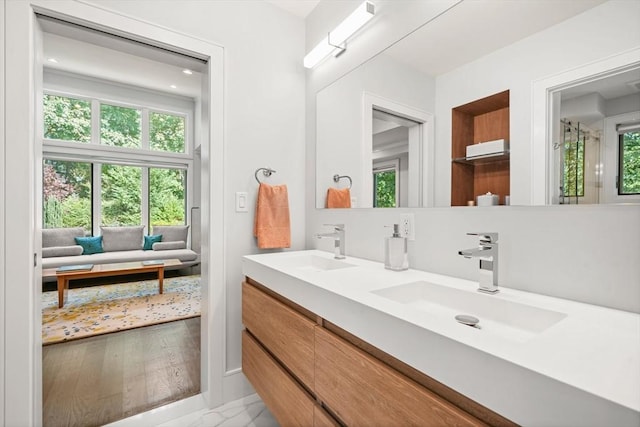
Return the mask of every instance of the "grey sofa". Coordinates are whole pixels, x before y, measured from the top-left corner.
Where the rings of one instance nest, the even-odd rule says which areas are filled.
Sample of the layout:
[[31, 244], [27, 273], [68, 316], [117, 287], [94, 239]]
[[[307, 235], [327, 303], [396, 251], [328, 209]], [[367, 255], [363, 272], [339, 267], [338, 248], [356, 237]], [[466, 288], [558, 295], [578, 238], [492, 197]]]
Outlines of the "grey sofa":
[[[42, 229], [42, 269], [79, 264], [100, 264], [161, 259], [179, 259], [184, 265], [175, 268], [183, 268], [199, 264], [200, 260], [199, 254], [187, 248], [188, 226], [154, 226], [151, 234], [156, 236], [162, 235], [161, 241], [150, 244], [151, 240], [144, 236], [144, 226], [128, 226], [124, 227], [101, 227], [101, 253], [82, 254], [87, 249], [77, 243], [76, 238], [86, 237], [83, 228], [64, 228]], [[145, 240], [150, 250], [143, 250]], [[54, 276], [44, 280], [55, 280]]]

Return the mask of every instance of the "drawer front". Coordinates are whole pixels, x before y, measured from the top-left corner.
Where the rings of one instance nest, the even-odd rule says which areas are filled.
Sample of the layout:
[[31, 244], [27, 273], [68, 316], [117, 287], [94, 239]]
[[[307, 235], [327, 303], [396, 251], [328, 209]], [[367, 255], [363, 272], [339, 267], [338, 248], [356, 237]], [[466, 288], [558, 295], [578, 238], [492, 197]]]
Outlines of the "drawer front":
[[325, 403], [347, 426], [389, 426], [393, 425], [414, 426], [476, 426], [485, 424], [439, 397], [373, 357], [333, 334], [321, 328], [316, 328], [315, 391], [319, 399]]
[[314, 410], [315, 402], [293, 378], [271, 357], [252, 336], [243, 330], [242, 337], [242, 367], [244, 373], [280, 425], [287, 426], [301, 426], [308, 427], [314, 424]]
[[309, 388], [313, 388], [314, 372], [313, 360], [314, 356], [314, 331], [315, 323], [284, 304], [263, 292], [254, 286], [244, 282], [242, 300], [242, 321], [246, 328], [278, 359]]
[[313, 427], [340, 427], [340, 424], [324, 411], [320, 406], [316, 405], [314, 408], [314, 422]]

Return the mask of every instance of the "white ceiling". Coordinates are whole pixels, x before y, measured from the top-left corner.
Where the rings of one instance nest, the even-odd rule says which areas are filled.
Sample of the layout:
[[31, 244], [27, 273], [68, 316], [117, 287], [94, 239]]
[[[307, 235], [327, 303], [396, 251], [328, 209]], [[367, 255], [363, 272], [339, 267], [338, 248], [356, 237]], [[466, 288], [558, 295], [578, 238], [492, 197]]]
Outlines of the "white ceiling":
[[[435, 76], [452, 70], [498, 49], [506, 46], [596, 6], [606, 0], [464, 0], [452, 8], [385, 51], [384, 54], [406, 63], [428, 74]], [[557, 48], [562, 48], [560, 40]]]
[[316, 6], [320, 0], [264, 0], [267, 2], [272, 4], [293, 14], [302, 18], [306, 18], [309, 14]]
[[[44, 31], [43, 44], [45, 67], [84, 75], [115, 82], [124, 83], [170, 94], [198, 98], [201, 93], [201, 71], [205, 69], [206, 63], [200, 59], [119, 37], [78, 26], [47, 18], [41, 18], [40, 21]], [[189, 76], [183, 72], [185, 68], [193, 71]], [[50, 62], [52, 58], [57, 62]]]
[[[605, 0], [553, 0], [553, 7], [548, 0], [464, 0], [453, 8], [388, 49], [383, 53], [432, 75], [444, 73], [586, 10], [599, 4]], [[159, 91], [197, 98], [201, 92], [201, 71], [205, 69], [205, 63], [199, 59], [77, 26], [65, 24], [58, 21], [43, 20], [45, 58], [55, 58], [57, 63], [45, 62], [45, 66], [53, 68], [135, 85]], [[317, 4], [319, 0], [264, 0], [299, 16], [306, 17]], [[638, 88], [626, 83], [639, 79], [635, 70], [636, 77], [623, 75], [618, 77], [620, 84], [616, 89], [609, 89], [619, 96], [623, 89], [630, 93]], [[573, 96], [579, 96], [585, 91], [593, 88], [574, 88]], [[193, 75], [186, 75], [181, 71], [186, 68], [193, 70]], [[615, 96], [611, 93], [601, 93], [607, 99]]]

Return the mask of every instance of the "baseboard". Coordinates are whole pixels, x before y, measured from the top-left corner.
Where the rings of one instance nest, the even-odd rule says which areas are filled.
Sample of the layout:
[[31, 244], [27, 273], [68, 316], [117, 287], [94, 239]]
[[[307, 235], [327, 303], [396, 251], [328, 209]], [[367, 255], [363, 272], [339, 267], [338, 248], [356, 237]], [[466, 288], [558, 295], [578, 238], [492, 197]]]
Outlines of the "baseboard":
[[201, 393], [194, 396], [150, 410], [106, 425], [106, 427], [133, 427], [157, 425], [206, 409], [205, 401]]
[[223, 404], [251, 395], [256, 393], [254, 389], [240, 368], [239, 368], [226, 372], [223, 378]]

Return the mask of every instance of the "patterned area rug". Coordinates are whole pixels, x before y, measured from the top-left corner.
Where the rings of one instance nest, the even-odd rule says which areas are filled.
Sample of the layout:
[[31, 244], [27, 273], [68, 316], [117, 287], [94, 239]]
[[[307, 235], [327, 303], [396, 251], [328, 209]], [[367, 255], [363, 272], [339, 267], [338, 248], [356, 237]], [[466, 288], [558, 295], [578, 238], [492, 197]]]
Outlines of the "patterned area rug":
[[199, 316], [201, 292], [199, 275], [164, 279], [164, 294], [158, 295], [158, 280], [153, 280], [71, 289], [68, 292], [67, 302], [63, 308], [58, 308], [57, 291], [42, 293], [42, 313], [43, 319], [42, 336], [43, 344], [49, 344], [161, 323]]

